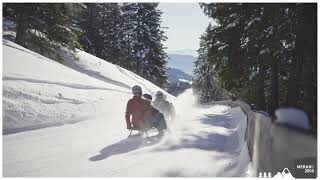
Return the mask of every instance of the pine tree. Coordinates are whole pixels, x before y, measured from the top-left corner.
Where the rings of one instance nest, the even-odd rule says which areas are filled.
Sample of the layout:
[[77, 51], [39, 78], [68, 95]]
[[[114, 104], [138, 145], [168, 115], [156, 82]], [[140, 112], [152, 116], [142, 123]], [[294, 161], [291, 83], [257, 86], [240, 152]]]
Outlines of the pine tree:
[[59, 3], [6, 3], [4, 11], [4, 16], [17, 24], [16, 37], [15, 42], [25, 47], [34, 48], [39, 50], [41, 54], [54, 53], [54, 50], [58, 48], [63, 46], [68, 48], [73, 51], [77, 48], [80, 48], [80, 44], [78, 42], [78, 38], [79, 32], [73, 29], [68, 26], [69, 18], [67, 15], [67, 8], [65, 4]]
[[114, 3], [104, 3], [103, 6], [104, 14], [102, 15], [101, 30], [101, 34], [103, 34], [102, 38], [103, 40], [103, 50], [100, 52], [102, 53], [101, 57], [106, 60], [115, 64], [117, 64], [121, 66], [126, 64], [125, 63], [127, 53], [126, 48], [126, 43], [124, 40], [124, 35], [123, 18], [121, 14], [120, 7], [118, 4]]
[[[208, 48], [206, 45], [206, 39], [207, 35], [206, 33], [201, 37], [200, 46], [198, 53], [199, 55], [195, 64], [193, 83], [193, 87], [196, 93], [199, 97], [200, 103], [203, 103], [211, 101], [218, 101], [227, 99], [229, 97], [227, 93], [221, 86], [217, 77], [214, 70], [214, 66], [207, 61], [208, 53]], [[212, 28], [211, 24], [207, 27], [207, 32]]]
[[101, 57], [101, 52], [103, 48], [103, 37], [101, 25], [102, 24], [103, 8], [102, 4], [96, 3], [85, 3], [84, 6], [85, 7], [81, 14], [81, 19], [80, 17], [79, 25], [83, 32], [80, 42], [86, 52], [90, 53], [96, 56]]
[[138, 41], [141, 44], [137, 44], [137, 56], [140, 60], [142, 62], [140, 66], [140, 74], [150, 81], [154, 82], [158, 85], [163, 87], [166, 83], [166, 71], [165, 67], [166, 63], [166, 55], [162, 43], [166, 38], [164, 35], [164, 31], [162, 30], [160, 25], [161, 19], [161, 12], [155, 8], [159, 5], [156, 3], [139, 3], [140, 8], [137, 13], [139, 18], [138, 24], [136, 30]]
[[124, 48], [126, 51], [126, 56], [127, 54], [125, 67], [130, 70], [134, 72], [138, 72], [137, 69], [138, 60], [136, 57], [136, 52], [134, 51], [134, 47], [137, 43], [137, 39], [135, 29], [137, 26], [138, 21], [137, 12], [139, 8], [137, 3], [125, 3], [121, 4], [121, 12], [123, 20], [123, 24], [122, 25], [124, 33], [123, 41], [127, 43], [126, 44]]
[[307, 111], [313, 118], [313, 124], [315, 128], [316, 100], [316, 49], [316, 4], [281, 4], [277, 3], [271, 4], [234, 3], [224, 4], [214, 3], [216, 4], [200, 4], [205, 14], [217, 22], [215, 26], [211, 27], [206, 31], [205, 46], [208, 50], [208, 54], [204, 60], [215, 65], [214, 69], [223, 87], [235, 94], [243, 100], [250, 104], [255, 104], [259, 109], [268, 111], [272, 115], [279, 106], [287, 105], [300, 107]]
[[81, 43], [86, 51], [95, 55], [107, 61], [121, 66], [136, 73], [141, 76], [160, 86], [164, 86], [166, 83], [166, 71], [165, 67], [166, 63], [166, 56], [162, 42], [162, 41], [166, 39], [162, 28], [160, 25], [161, 12], [157, 9], [158, 3], [125, 3], [121, 4], [111, 3], [88, 3], [85, 4], [86, 8], [83, 12], [80, 22], [80, 26], [84, 33], [81, 39]]
[[164, 51], [164, 47], [162, 43], [166, 38], [164, 35], [164, 31], [160, 25], [161, 17], [161, 12], [157, 9], [158, 3], [124, 3], [121, 9], [123, 13], [125, 34], [125, 40], [127, 41], [128, 53], [129, 69], [156, 84], [163, 87], [166, 85], [166, 71], [165, 67], [166, 63], [166, 55]]

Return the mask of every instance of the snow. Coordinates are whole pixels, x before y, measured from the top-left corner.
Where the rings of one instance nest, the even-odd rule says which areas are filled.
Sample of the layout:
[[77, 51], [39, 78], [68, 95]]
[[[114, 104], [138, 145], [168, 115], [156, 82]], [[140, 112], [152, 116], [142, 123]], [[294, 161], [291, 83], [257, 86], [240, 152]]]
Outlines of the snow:
[[231, 13], [229, 17], [231, 17], [231, 18], [236, 16], [237, 14], [236, 13], [232, 13], [232, 15]]
[[226, 44], [218, 48], [219, 51], [224, 49], [230, 45]]
[[16, 28], [15, 22], [14, 24], [12, 21], [11, 21], [5, 18], [3, 18], [2, 21], [3, 24], [2, 25], [3, 30], [2, 33], [3, 38], [12, 40], [13, 41], [14, 41], [16, 34], [15, 30]]
[[191, 81], [184, 79], [179, 79], [179, 81], [188, 83], [192, 84], [192, 81]]
[[236, 20], [235, 22], [229, 23], [226, 28], [232, 28], [236, 26], [238, 22]]
[[3, 30], [5, 31], [9, 29], [13, 30], [16, 26], [14, 22], [9, 20], [5, 18], [3, 18]]
[[245, 139], [246, 117], [239, 107], [231, 108], [223, 105], [205, 106], [197, 105], [191, 88], [177, 98], [167, 94], [166, 95], [176, 108], [177, 115], [175, 120], [168, 122], [169, 130], [162, 139], [158, 139], [153, 136], [156, 132], [148, 132], [153, 137], [149, 140], [137, 137], [127, 138], [129, 133], [126, 129], [124, 115], [127, 100], [132, 97], [131, 93], [131, 86], [137, 84], [142, 86], [144, 92], [153, 93], [161, 89], [150, 82], [133, 73], [118, 66], [109, 63], [82, 51], [77, 51], [78, 60], [72, 59], [65, 49], [60, 50], [67, 60], [61, 64], [28, 50], [10, 41], [3, 41], [3, 128], [6, 135], [3, 135], [3, 176], [8, 177], [65, 177], [114, 176], [118, 177], [135, 176], [147, 176], [151, 177], [176, 176], [250, 176], [250, 164], [248, 151]]
[[269, 53], [270, 52], [269, 49], [264, 49], [260, 50], [259, 54], [261, 55], [262, 54]]
[[275, 27], [271, 26], [269, 27], [265, 30], [263, 31], [266, 33], [268, 33], [266, 37], [268, 38], [269, 36], [273, 34], [274, 28]]
[[245, 28], [246, 29], [247, 29], [256, 21], [261, 21], [261, 18], [260, 17], [256, 17], [250, 21]]
[[275, 122], [278, 124], [289, 125], [298, 128], [307, 130], [311, 129], [308, 118], [307, 114], [303, 111], [299, 109], [295, 108], [280, 108], [275, 111], [276, 118]]

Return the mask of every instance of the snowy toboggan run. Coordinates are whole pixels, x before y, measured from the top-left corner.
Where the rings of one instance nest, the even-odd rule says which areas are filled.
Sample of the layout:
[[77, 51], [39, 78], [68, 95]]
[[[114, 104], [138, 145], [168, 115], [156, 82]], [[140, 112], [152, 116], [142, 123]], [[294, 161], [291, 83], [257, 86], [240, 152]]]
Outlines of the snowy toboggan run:
[[[3, 175], [7, 177], [51, 177], [70, 176], [74, 177], [89, 176], [115, 176], [119, 177], [136, 176], [160, 177], [165, 176], [250, 176], [250, 162], [247, 146], [245, 141], [246, 121], [246, 116], [239, 107], [232, 108], [220, 105], [208, 106], [198, 106], [191, 89], [176, 98], [166, 93], [168, 99], [174, 104], [177, 113], [176, 120], [167, 123], [171, 131], [160, 138], [127, 138], [129, 133], [126, 127], [124, 115], [127, 101], [131, 98], [131, 87], [135, 85], [142, 86], [143, 92], [153, 94], [161, 89], [152, 83], [129, 71], [100, 59], [82, 51], [77, 51], [77, 60], [73, 59], [64, 48], [60, 51], [65, 57], [65, 61], [61, 64], [22, 47], [12, 42], [4, 40], [3, 47]], [[157, 132], [150, 132], [151, 136]]]

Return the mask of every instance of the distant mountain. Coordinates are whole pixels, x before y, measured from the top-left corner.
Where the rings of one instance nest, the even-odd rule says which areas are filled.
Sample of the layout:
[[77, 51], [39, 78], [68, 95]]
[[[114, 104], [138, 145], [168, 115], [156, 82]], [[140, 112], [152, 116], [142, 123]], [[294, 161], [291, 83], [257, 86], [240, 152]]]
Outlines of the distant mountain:
[[175, 96], [176, 96], [183, 92], [185, 90], [189, 88], [191, 88], [192, 79], [193, 75], [194, 63], [197, 59], [197, 52], [193, 50], [183, 50], [179, 51], [169, 51], [168, 54], [168, 69], [167, 74], [169, 83], [166, 91]]
[[178, 83], [179, 81], [184, 82], [188, 82], [192, 81], [192, 76], [188, 74], [187, 74], [179, 69], [173, 68], [169, 68], [167, 72], [168, 76], [168, 79], [169, 83]]
[[195, 62], [197, 58], [193, 56], [189, 55], [173, 54], [168, 54], [169, 59], [168, 60], [168, 67], [173, 68], [179, 69], [186, 73], [190, 75], [193, 75], [194, 62]]
[[192, 78], [192, 76], [184, 72], [179, 69], [173, 68], [169, 68], [167, 72], [168, 78], [169, 83], [167, 88], [167, 92], [175, 96], [179, 95], [181, 93], [185, 90], [191, 88]]

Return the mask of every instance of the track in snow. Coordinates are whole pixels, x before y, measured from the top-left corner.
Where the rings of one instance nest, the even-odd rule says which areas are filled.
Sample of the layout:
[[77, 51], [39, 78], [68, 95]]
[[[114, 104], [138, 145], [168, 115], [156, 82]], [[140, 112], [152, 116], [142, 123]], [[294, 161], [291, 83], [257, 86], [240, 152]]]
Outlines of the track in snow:
[[193, 91], [189, 90], [178, 98], [175, 104], [178, 115], [176, 121], [170, 122], [171, 133], [166, 134], [162, 139], [154, 139], [148, 142], [144, 139], [138, 138], [127, 138], [128, 133], [124, 128], [124, 113], [125, 101], [114, 105], [108, 113], [101, 117], [77, 123], [8, 135], [3, 135], [3, 176], [44, 176], [48, 177], [73, 176], [147, 176], [151, 177], [170, 176], [248, 176], [249, 158], [247, 147], [244, 140], [244, 136], [246, 125], [246, 117], [239, 108], [231, 108], [224, 106], [199, 107], [194, 104]]

